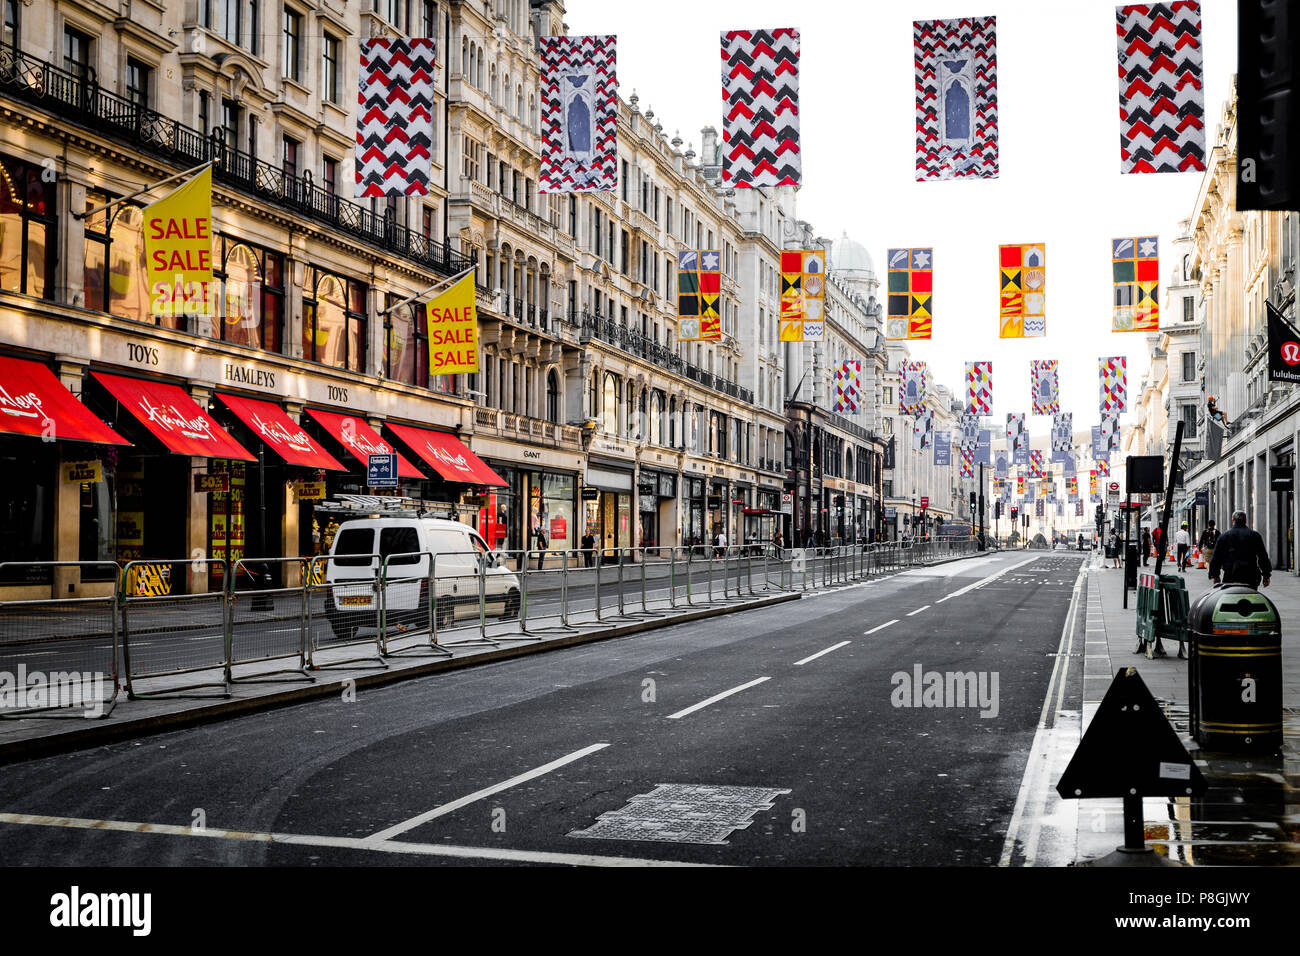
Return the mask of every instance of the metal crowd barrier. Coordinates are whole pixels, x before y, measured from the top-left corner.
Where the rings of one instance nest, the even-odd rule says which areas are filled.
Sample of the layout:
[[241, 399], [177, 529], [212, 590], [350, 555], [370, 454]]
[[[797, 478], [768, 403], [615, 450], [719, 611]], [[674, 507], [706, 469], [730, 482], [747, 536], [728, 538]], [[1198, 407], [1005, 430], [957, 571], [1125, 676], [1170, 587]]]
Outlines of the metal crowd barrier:
[[[278, 559], [243, 559], [236, 561], [228, 584], [229, 600], [230, 655], [229, 670], [231, 682], [262, 682], [275, 675], [290, 674], [297, 680], [315, 681], [307, 672], [309, 661], [309, 590], [304, 584], [310, 580], [312, 569], [307, 558], [282, 558]], [[297, 658], [297, 666], [236, 677], [233, 673], [234, 666]], [[288, 585], [288, 574], [296, 571], [297, 586]], [[256, 589], [240, 587], [246, 581], [259, 585]]]
[[38, 717], [107, 717], [118, 699], [118, 620], [116, 605], [120, 569], [115, 562], [4, 562], [0, 564], [0, 581], [6, 578], [6, 569], [48, 571], [53, 579], [55, 568], [107, 571], [111, 593], [102, 597], [0, 601], [0, 670], [9, 672], [10, 685], [0, 689], [0, 718]]
[[[230, 696], [231, 663], [228, 596], [230, 564], [225, 559], [193, 558], [168, 561], [130, 561], [123, 567], [118, 594], [124, 687], [130, 699], [175, 695], [204, 688], [220, 688], [223, 696]], [[218, 669], [222, 680], [167, 686], [157, 690], [137, 690], [137, 681], [160, 679]], [[194, 591], [183, 584], [204, 575], [211, 581], [214, 569], [221, 569], [222, 591]]]

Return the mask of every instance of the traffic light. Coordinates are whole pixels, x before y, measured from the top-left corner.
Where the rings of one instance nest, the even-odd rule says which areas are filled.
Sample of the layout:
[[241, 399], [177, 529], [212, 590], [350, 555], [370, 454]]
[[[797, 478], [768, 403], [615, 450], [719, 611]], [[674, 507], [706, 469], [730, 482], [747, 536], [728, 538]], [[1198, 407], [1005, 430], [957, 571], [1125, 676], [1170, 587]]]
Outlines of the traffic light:
[[977, 505], [977, 494], [973, 490], [970, 494], [970, 510], [972, 514], [976, 511]]
[[994, 502], [994, 520], [1000, 519], [1001, 513], [1002, 504], [1000, 500]]
[[1300, 210], [1300, 177], [1295, 168], [1300, 162], [1300, 92], [1293, 63], [1293, 53], [1300, 45], [1300, 14], [1289, 0], [1239, 0], [1237, 99], [1237, 184], [1235, 205], [1238, 210]]
[[1010, 509], [1010, 518], [1014, 521], [1018, 518], [1018, 507], [1013, 505]]

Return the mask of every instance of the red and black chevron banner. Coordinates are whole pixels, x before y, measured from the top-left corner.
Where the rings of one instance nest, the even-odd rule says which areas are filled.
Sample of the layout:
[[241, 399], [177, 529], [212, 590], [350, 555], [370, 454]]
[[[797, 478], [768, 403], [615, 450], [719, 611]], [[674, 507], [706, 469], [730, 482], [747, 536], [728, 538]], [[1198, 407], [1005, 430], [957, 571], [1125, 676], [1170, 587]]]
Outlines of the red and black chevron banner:
[[996, 17], [980, 17], [949, 20], [913, 21], [916, 104], [916, 181], [962, 178], [997, 178], [999, 172], [997, 118]]
[[725, 112], [723, 127], [723, 182], [731, 187], [759, 187], [800, 184], [802, 171], [799, 132], [798, 80], [799, 64], [799, 32], [793, 29], [727, 31], [721, 34], [722, 77]]
[[1121, 134], [1121, 173], [1142, 173], [1204, 171], [1206, 153], [1202, 67], [1200, 4], [1186, 0], [1182, 2], [1128, 5], [1116, 7]]
[[617, 89], [615, 36], [555, 36], [539, 38], [543, 86], [542, 149], [539, 191], [545, 193], [589, 191], [614, 191], [617, 187]]
[[378, 38], [361, 41], [356, 146], [356, 198], [395, 195], [428, 195], [432, 167], [432, 114], [434, 99], [435, 40], [431, 39]]

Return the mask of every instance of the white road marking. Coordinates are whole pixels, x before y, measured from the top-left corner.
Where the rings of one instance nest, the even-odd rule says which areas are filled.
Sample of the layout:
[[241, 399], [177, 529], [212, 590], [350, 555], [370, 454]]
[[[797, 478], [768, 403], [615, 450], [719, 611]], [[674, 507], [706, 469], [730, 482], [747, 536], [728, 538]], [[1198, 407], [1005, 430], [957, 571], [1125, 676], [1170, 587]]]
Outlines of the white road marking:
[[851, 643], [850, 641], [846, 640], [826, 648], [794, 663], [794, 666], [800, 666]]
[[989, 576], [964, 587], [939, 599], [936, 604], [965, 594], [1016, 569], [1038, 560], [1037, 558], [1031, 558], [1007, 567]]
[[723, 692], [678, 712], [669, 715], [667, 719], [679, 719], [719, 701], [749, 688], [770, 680], [770, 677], [762, 677]]
[[909, 613], [905, 616], [913, 616], [922, 612], [927, 609], [931, 608], [931, 605], [925, 605]]
[[864, 635], [868, 635], [873, 634], [898, 622], [899, 619], [893, 619], [864, 632]]
[[502, 782], [460, 798], [364, 838], [367, 843], [381, 843], [439, 817], [455, 811], [472, 803], [543, 775], [607, 747], [609, 743], [597, 743]]
[[0, 823], [193, 837], [305, 846], [327, 847], [388, 853], [448, 857], [462, 859], [483, 859], [509, 862], [609, 867], [650, 866], [706, 866], [710, 865], [672, 861], [554, 852], [392, 841], [376, 842], [370, 837], [364, 838], [231, 830], [213, 828], [193, 829], [187, 826], [5, 813], [0, 813]]

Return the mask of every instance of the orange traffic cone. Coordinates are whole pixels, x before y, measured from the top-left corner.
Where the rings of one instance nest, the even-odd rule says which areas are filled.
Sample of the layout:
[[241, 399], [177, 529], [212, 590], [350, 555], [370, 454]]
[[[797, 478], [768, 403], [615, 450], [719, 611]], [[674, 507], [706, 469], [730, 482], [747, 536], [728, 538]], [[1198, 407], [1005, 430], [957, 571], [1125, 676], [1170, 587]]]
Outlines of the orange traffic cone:
[[1196, 565], [1198, 569], [1205, 569], [1207, 567], [1202, 550], [1198, 547], [1196, 550]]

